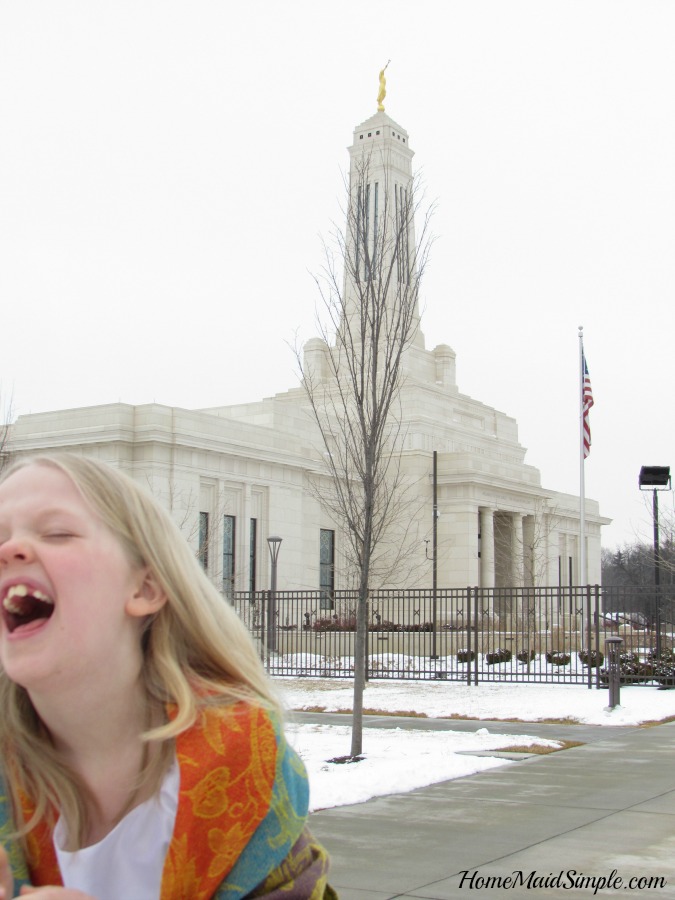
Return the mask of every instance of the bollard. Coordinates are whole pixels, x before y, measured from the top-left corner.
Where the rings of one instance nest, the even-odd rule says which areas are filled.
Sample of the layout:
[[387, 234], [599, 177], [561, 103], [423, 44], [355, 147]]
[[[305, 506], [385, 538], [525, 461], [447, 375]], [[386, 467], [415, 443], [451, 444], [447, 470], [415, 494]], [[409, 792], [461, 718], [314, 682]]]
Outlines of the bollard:
[[620, 646], [623, 642], [623, 639], [619, 637], [608, 637], [605, 642], [606, 648], [607, 666], [609, 690], [609, 708], [612, 709], [619, 705], [620, 701]]

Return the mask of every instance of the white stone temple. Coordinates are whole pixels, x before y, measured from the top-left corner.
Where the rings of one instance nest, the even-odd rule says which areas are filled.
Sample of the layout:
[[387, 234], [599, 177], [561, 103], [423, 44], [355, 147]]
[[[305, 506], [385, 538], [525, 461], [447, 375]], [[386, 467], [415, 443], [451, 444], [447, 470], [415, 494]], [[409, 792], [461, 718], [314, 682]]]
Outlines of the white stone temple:
[[[283, 538], [278, 571], [278, 590], [336, 589], [354, 586], [354, 574], [345, 563], [344, 538], [310, 487], [327, 477], [323, 448], [302, 384], [271, 397], [243, 405], [191, 410], [156, 404], [134, 406], [121, 403], [19, 416], [11, 432], [11, 451], [21, 454], [64, 449], [109, 461], [143, 483], [171, 511], [214, 581], [227, 593], [269, 588], [270, 559], [266, 544], [270, 534]], [[406, 434], [401, 462], [408, 482], [414, 489], [405, 566], [371, 587], [428, 588], [432, 585], [433, 459], [437, 459], [436, 496], [437, 583], [439, 587], [505, 587], [527, 585], [563, 586], [580, 583], [579, 498], [542, 487], [539, 470], [526, 462], [515, 419], [460, 392], [456, 381], [455, 352], [446, 344], [428, 350], [420, 328], [405, 357], [400, 413]], [[355, 129], [350, 153], [352, 169], [369, 153], [373, 183], [382, 191], [396, 191], [390, 206], [412, 189], [412, 156], [407, 133], [382, 109]], [[588, 584], [600, 582], [600, 528], [610, 520], [600, 517], [597, 502], [585, 500]], [[320, 372], [325, 344], [317, 337], [305, 345], [305, 364]], [[373, 190], [369, 199], [374, 224], [386, 199]]]

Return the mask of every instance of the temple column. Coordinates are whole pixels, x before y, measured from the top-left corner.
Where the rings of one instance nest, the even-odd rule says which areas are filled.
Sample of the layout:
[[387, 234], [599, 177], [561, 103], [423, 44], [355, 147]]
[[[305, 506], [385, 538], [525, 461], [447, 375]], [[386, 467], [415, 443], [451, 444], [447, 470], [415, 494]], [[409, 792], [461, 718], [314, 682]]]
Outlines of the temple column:
[[523, 524], [524, 564], [524, 584], [527, 586], [535, 586], [537, 581], [537, 555], [538, 549], [535, 545], [535, 518], [532, 514], [524, 517]]
[[524, 552], [523, 515], [515, 512], [512, 516], [511, 539], [511, 565], [512, 585], [518, 587], [524, 585]]
[[495, 584], [495, 555], [494, 532], [494, 508], [480, 507], [480, 516], [481, 551], [480, 570], [480, 586], [484, 588], [494, 588]]

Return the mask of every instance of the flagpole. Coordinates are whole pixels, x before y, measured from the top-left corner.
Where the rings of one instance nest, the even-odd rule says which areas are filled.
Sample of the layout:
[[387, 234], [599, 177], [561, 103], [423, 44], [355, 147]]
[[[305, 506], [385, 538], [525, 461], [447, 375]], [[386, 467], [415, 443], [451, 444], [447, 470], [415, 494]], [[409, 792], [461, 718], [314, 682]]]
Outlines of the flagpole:
[[588, 581], [585, 529], [585, 482], [584, 459], [584, 359], [583, 336], [583, 326], [579, 326], [579, 425], [580, 429], [579, 446], [580, 470], [580, 551], [579, 555], [580, 563], [580, 581], [582, 585], [586, 585]]

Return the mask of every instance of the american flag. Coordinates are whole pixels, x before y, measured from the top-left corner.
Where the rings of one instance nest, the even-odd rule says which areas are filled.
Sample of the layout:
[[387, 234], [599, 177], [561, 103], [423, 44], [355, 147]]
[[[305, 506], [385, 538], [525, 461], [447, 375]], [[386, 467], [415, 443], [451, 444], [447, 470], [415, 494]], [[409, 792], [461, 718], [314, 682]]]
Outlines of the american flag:
[[594, 403], [591, 384], [586, 361], [585, 354], [582, 353], [583, 378], [582, 397], [583, 421], [583, 455], [584, 459], [589, 456], [591, 444], [591, 435], [589, 419], [589, 412]]

